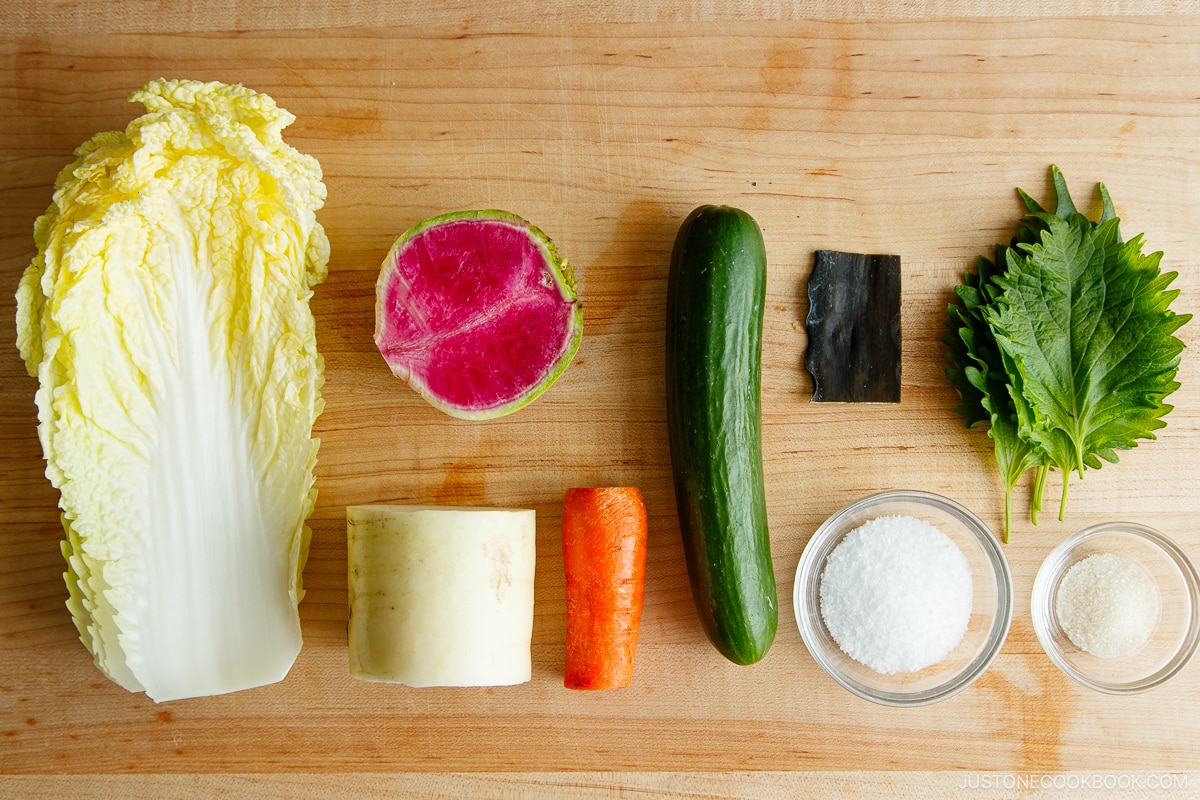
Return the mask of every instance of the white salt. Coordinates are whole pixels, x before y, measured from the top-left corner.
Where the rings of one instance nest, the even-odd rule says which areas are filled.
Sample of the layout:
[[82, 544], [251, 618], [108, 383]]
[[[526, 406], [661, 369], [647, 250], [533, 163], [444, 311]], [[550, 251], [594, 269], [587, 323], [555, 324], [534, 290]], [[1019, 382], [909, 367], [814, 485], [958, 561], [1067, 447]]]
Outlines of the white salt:
[[1056, 613], [1060, 626], [1075, 646], [1100, 658], [1115, 658], [1134, 652], [1148, 640], [1157, 622], [1159, 611], [1159, 598], [1153, 581], [1141, 567], [1129, 560], [1110, 552], [1089, 556], [1073, 565], [1061, 581], [1056, 598]]
[[906, 516], [884, 516], [869, 521], [847, 534], [827, 559], [819, 589], [821, 615], [832, 637], [849, 657], [880, 673], [915, 672], [942, 660], [960, 643], [967, 630], [972, 610], [973, 589], [970, 565], [961, 551], [948, 536], [926, 521]]

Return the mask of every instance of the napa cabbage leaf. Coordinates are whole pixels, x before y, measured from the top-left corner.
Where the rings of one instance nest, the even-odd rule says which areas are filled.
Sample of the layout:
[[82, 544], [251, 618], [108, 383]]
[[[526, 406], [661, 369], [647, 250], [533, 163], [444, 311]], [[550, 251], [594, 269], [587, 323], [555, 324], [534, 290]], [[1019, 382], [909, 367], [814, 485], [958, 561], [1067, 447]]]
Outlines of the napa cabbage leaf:
[[221, 83], [157, 80], [130, 96], [147, 109], [122, 132], [102, 132], [81, 146], [57, 179], [52, 204], [35, 224], [36, 255], [22, 277], [17, 295], [17, 343], [28, 370], [40, 382], [35, 396], [47, 477], [60, 492], [68, 607], [95, 664], [116, 683], [160, 701], [223, 693], [275, 682], [286, 676], [302, 645], [298, 609], [310, 532], [305, 523], [315, 501], [313, 470], [319, 445], [310, 432], [322, 406], [323, 367], [308, 299], [327, 271], [328, 242], [315, 214], [326, 198], [319, 163], [283, 142], [281, 131], [295, 119], [265, 94]]

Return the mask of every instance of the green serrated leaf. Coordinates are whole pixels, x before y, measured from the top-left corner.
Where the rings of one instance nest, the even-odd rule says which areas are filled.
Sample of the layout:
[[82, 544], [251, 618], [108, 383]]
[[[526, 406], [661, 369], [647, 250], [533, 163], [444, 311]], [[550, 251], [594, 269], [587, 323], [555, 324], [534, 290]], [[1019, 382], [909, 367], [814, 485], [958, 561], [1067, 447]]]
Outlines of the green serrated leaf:
[[1162, 400], [1179, 385], [1174, 382], [1183, 343], [1172, 335], [1191, 315], [1177, 315], [1167, 308], [1175, 293], [1164, 291], [1174, 276], [1158, 274], [1159, 254], [1142, 256], [1139, 236], [1127, 243], [1120, 242], [1116, 217], [1096, 226], [1076, 212], [1067, 219], [1045, 213], [1036, 215], [1046, 227], [1037, 244], [1020, 244], [1008, 252], [1007, 271], [997, 281], [1005, 293], [983, 313], [1001, 348], [1016, 370], [1020, 393], [1028, 405], [1018, 411], [1020, 434], [1045, 451], [1051, 461], [1064, 475], [1064, 506], [1071, 471], [1082, 477], [1086, 468], [1100, 468], [1099, 456], [1116, 461], [1115, 450], [1135, 447], [1138, 439], [1151, 439], [1167, 409]]
[[1011, 494], [1016, 484], [1027, 470], [1043, 463], [1044, 457], [1027, 441], [1021, 438], [1002, 353], [983, 314], [1001, 293], [994, 283], [996, 268], [993, 262], [981, 257], [977, 263], [977, 273], [966, 273], [963, 284], [955, 288], [961, 305], [949, 305], [949, 334], [942, 338], [956, 367], [947, 370], [947, 375], [958, 390], [963, 401], [955, 411], [965, 419], [967, 427], [989, 426], [988, 434], [993, 441], [994, 452], [1005, 486], [1005, 526], [1003, 540], [1007, 543], [1011, 526]]
[[1055, 215], [1061, 219], [1068, 219], [1078, 213], [1071, 197], [1062, 172], [1056, 165], [1051, 165], [1051, 174], [1056, 196], [1057, 204]]
[[1031, 518], [1036, 523], [1051, 466], [1064, 473], [1061, 517], [1064, 512], [1070, 475], [1117, 461], [1117, 450], [1133, 448], [1139, 439], [1152, 439], [1171, 407], [1162, 400], [1179, 386], [1174, 380], [1183, 343], [1173, 335], [1192, 315], [1176, 315], [1168, 308], [1179, 292], [1168, 288], [1177, 273], [1159, 274], [1160, 253], [1141, 255], [1141, 236], [1123, 243], [1113, 203], [1105, 185], [1098, 185], [1103, 209], [1098, 223], [1088, 220], [1074, 205], [1062, 172], [1054, 164], [1049, 168], [1055, 197], [1053, 214], [1020, 188], [1017, 193], [1027, 211], [1010, 245], [995, 246], [994, 261], [979, 257], [976, 273], [968, 273], [955, 291], [959, 303], [950, 305], [949, 333], [943, 338], [954, 366], [946, 371], [963, 400], [957, 411], [971, 427], [987, 424], [1006, 489], [1005, 542], [1010, 529], [1011, 489], [1029, 468], [1037, 470], [1031, 498]]

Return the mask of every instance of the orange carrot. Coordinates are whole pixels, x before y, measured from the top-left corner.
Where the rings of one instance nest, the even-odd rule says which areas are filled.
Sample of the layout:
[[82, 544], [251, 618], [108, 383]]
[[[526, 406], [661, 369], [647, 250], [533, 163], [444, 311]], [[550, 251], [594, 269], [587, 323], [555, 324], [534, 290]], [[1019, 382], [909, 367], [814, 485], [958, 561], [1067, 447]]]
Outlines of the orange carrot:
[[567, 614], [564, 686], [573, 689], [601, 689], [627, 687], [631, 680], [644, 594], [644, 582], [647, 541], [647, 515], [641, 491], [631, 487], [571, 488], [565, 494], [563, 525], [563, 549], [566, 578], [566, 602]]

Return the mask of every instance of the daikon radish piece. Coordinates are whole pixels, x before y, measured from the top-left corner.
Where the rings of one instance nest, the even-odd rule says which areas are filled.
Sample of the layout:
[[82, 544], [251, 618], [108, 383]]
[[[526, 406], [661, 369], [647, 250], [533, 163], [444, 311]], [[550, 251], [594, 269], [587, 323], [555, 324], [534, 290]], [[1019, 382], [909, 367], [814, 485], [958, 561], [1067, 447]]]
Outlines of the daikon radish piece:
[[442, 686], [503, 686], [530, 681], [535, 559], [535, 511], [491, 508], [376, 505], [348, 507], [348, 578], [350, 613], [348, 636], [351, 675], [359, 680], [398, 683], [413, 687]]

